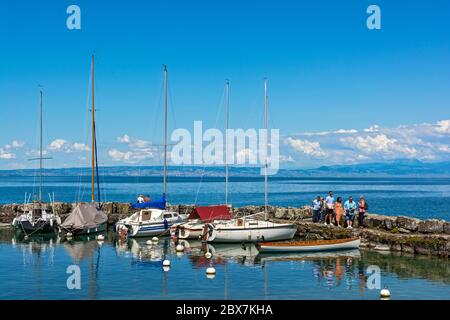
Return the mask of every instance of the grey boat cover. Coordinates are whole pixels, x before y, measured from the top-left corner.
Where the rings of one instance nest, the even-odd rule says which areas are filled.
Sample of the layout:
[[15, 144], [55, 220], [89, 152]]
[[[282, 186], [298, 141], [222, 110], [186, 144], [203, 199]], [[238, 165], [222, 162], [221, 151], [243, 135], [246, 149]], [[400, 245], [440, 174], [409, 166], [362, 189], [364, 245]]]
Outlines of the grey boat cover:
[[94, 228], [108, 220], [107, 215], [102, 211], [98, 209], [95, 204], [91, 203], [79, 203], [72, 211], [62, 224], [62, 227], [69, 228], [81, 229], [86, 228]]

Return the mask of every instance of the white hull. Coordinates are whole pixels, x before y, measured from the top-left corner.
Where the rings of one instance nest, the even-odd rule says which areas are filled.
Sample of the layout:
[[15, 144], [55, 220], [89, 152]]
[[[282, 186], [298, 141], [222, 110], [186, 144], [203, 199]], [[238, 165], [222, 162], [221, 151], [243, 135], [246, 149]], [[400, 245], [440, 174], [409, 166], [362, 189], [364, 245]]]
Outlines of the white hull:
[[213, 227], [208, 238], [208, 242], [223, 243], [259, 242], [260, 241], [270, 241], [291, 240], [294, 236], [297, 230], [296, 226], [292, 224], [281, 224], [263, 221], [259, 221], [245, 220], [245, 224], [241, 225], [234, 223], [223, 225], [217, 225]]
[[285, 245], [268, 245], [260, 244], [259, 248], [258, 248], [261, 253], [289, 252], [316, 252], [325, 251], [346, 250], [355, 249], [359, 248], [360, 244], [360, 239], [356, 239], [351, 241], [339, 243], [322, 244], [308, 245], [302, 246], [304, 245], [291, 245], [293, 246]]
[[127, 218], [121, 220], [116, 224], [115, 229], [121, 236], [124, 231], [127, 237], [148, 237], [164, 235], [170, 235], [170, 229], [173, 224], [182, 222], [185, 218], [177, 213], [156, 209], [145, 209], [134, 214]]

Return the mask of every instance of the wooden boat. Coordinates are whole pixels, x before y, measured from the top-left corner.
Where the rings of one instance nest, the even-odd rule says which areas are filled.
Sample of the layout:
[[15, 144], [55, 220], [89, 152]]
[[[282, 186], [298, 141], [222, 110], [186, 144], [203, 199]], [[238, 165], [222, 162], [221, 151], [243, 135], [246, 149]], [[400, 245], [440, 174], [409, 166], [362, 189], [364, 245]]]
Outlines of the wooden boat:
[[344, 239], [325, 240], [309, 241], [296, 241], [274, 242], [263, 242], [257, 243], [256, 248], [262, 253], [290, 252], [308, 252], [327, 251], [342, 250], [355, 249], [359, 248], [360, 244], [360, 238], [346, 238]]

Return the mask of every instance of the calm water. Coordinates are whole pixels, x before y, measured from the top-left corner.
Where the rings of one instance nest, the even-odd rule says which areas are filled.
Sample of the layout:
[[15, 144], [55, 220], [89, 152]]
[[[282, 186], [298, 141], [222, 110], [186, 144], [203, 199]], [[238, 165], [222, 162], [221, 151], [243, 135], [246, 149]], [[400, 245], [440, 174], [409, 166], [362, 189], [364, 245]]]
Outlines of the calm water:
[[[161, 239], [157, 245], [147, 246], [145, 240], [115, 241], [110, 233], [104, 243], [100, 245], [94, 240], [60, 242], [56, 239], [34, 239], [23, 241], [12, 236], [12, 230], [0, 230], [0, 299], [323, 299], [379, 299], [379, 290], [367, 288], [367, 266], [378, 265], [381, 271], [381, 287], [388, 286], [392, 294], [392, 299], [450, 299], [450, 264], [449, 260], [420, 256], [412, 257], [358, 250], [331, 253], [283, 255], [259, 255], [255, 247], [236, 245], [203, 245], [197, 241], [185, 242], [186, 250], [182, 255], [174, 253], [174, 243], [169, 239]], [[79, 265], [81, 270], [81, 290], [67, 290], [67, 267], [73, 264]], [[214, 279], [206, 278], [205, 269], [212, 265], [218, 270]], [[165, 273], [162, 268], [163, 259], [171, 260], [171, 269]], [[213, 253], [213, 257], [210, 261], [204, 257], [205, 249]]]
[[[343, 197], [365, 195], [370, 206], [369, 211], [389, 215], [407, 215], [422, 218], [437, 218], [450, 220], [450, 179], [440, 178], [286, 178], [274, 177], [269, 179], [269, 202], [274, 205], [295, 206], [310, 204], [312, 199], [318, 195], [325, 195], [330, 190]], [[168, 202], [175, 204], [179, 203], [205, 205], [225, 202], [224, 196], [225, 184], [223, 178], [175, 177], [170, 176], [168, 182]], [[137, 194], [142, 193], [147, 193], [154, 197], [160, 196], [162, 189], [162, 179], [158, 177], [103, 177], [102, 182], [102, 199], [108, 201], [134, 202]], [[46, 177], [45, 192], [55, 192], [56, 201], [65, 201], [88, 200], [90, 196], [90, 178], [69, 177]], [[263, 201], [263, 180], [258, 178], [245, 178], [233, 177], [230, 183], [230, 199], [233, 205], [237, 206], [250, 205], [261, 205]], [[0, 177], [0, 203], [23, 203], [25, 192], [37, 192], [37, 180], [32, 177]]]

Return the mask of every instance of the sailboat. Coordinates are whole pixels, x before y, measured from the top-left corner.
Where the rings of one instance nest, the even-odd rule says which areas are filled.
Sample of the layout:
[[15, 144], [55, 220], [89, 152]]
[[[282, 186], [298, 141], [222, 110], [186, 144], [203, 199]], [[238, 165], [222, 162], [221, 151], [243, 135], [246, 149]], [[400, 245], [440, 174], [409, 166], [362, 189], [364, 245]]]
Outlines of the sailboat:
[[[102, 232], [106, 230], [108, 217], [106, 213], [101, 210], [100, 205], [100, 190], [98, 178], [97, 146], [96, 139], [95, 112], [95, 97], [94, 93], [95, 75], [95, 66], [94, 64], [95, 58], [92, 54], [92, 64], [91, 73], [92, 81], [91, 96], [92, 100], [91, 121], [92, 130], [91, 153], [91, 203], [78, 203], [61, 225], [61, 231], [67, 234], [71, 234], [74, 236], [78, 236]], [[95, 183], [97, 183], [98, 201], [96, 204], [95, 194]]]
[[176, 238], [183, 239], [200, 239], [204, 234], [206, 229], [204, 224], [211, 223], [215, 223], [215, 224], [231, 220], [231, 213], [229, 212], [228, 201], [228, 160], [227, 156], [228, 148], [228, 140], [227, 133], [229, 126], [229, 100], [230, 84], [228, 79], [226, 82], [226, 119], [225, 142], [225, 205], [196, 206], [193, 211], [189, 214], [187, 222], [175, 224], [171, 227], [171, 235]]
[[39, 160], [39, 173], [40, 177], [39, 192], [38, 199], [29, 204], [29, 199], [31, 194], [27, 200], [27, 193], [25, 196], [24, 213], [13, 219], [12, 224], [14, 228], [24, 232], [26, 236], [37, 233], [55, 233], [58, 229], [58, 227], [61, 222], [60, 218], [54, 210], [54, 200], [50, 195], [51, 206], [42, 202], [43, 184], [43, 160], [50, 159], [43, 157], [43, 105], [42, 101], [43, 93], [41, 89], [40, 94], [40, 146], [39, 157], [31, 160]]
[[163, 192], [162, 199], [158, 201], [161, 205], [159, 207], [142, 209], [128, 217], [118, 221], [114, 227], [114, 230], [121, 235], [125, 235], [129, 237], [143, 237], [163, 235], [169, 232], [172, 225], [186, 220], [186, 216], [175, 212], [166, 210], [166, 192], [167, 170], [167, 89], [168, 85], [167, 76], [167, 66], [164, 64], [164, 162], [163, 185]]
[[[289, 240], [293, 238], [296, 232], [297, 228], [295, 224], [283, 223], [276, 223], [269, 221], [267, 208], [268, 204], [268, 171], [267, 173], [268, 165], [267, 154], [266, 156], [264, 169], [264, 196], [265, 200], [264, 211], [264, 220], [259, 220], [248, 217], [236, 218], [229, 221], [216, 224], [212, 223], [208, 225], [208, 229], [204, 236], [208, 242], [251, 242], [268, 241]], [[265, 78], [264, 83], [264, 127], [267, 131], [268, 124], [267, 122], [268, 118], [267, 80]]]

